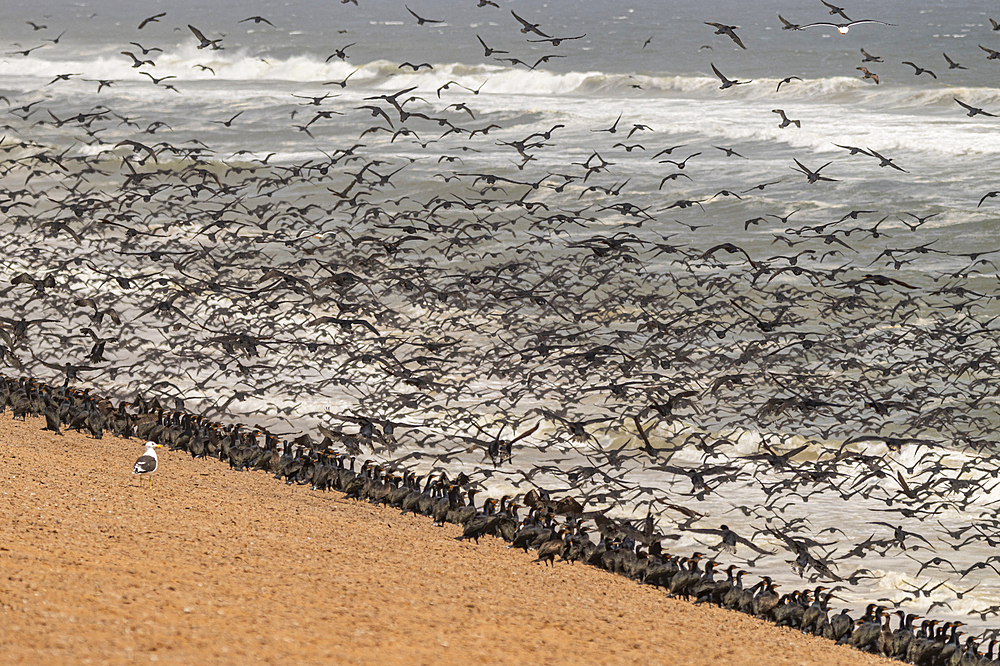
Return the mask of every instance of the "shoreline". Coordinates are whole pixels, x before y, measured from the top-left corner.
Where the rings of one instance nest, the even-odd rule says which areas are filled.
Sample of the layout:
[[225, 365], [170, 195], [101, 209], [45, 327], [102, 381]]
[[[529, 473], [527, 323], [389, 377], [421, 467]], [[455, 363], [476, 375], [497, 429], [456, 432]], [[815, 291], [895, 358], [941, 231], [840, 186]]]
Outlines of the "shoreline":
[[62, 437], [41, 430], [45, 419], [30, 417], [24, 422], [0, 416], [0, 457], [4, 479], [0, 543], [0, 650], [11, 663], [269, 663], [434, 664], [449, 663], [756, 664], [874, 664], [886, 660], [722, 609], [667, 598], [664, 592], [588, 566], [557, 562], [555, 567], [534, 564], [535, 555], [507, 549], [499, 538], [484, 537], [479, 544], [454, 540], [462, 531], [456, 526], [434, 527], [428, 518], [279, 482], [260, 472], [236, 472], [220, 461], [162, 448], [152, 491], [139, 485], [130, 471], [143, 443], [106, 435], [100, 441], [68, 429]]

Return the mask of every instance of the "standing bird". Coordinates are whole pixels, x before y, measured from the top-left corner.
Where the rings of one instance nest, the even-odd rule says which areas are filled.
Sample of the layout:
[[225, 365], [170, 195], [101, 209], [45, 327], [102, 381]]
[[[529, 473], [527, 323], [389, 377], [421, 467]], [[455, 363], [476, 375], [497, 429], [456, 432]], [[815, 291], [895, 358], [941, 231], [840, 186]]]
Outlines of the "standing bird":
[[149, 487], [152, 488], [152, 481], [151, 474], [156, 471], [158, 464], [158, 458], [156, 452], [156, 448], [162, 448], [162, 446], [152, 441], [145, 442], [145, 453], [136, 460], [133, 470], [133, 474], [140, 474], [140, 487], [142, 477], [145, 476], [149, 477]]

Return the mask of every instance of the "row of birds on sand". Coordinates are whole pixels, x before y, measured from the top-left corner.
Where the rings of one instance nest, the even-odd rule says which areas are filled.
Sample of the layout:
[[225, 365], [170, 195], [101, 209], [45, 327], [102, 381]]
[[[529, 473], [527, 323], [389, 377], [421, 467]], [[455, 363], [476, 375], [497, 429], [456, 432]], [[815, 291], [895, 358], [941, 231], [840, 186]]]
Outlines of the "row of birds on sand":
[[[314, 491], [337, 491], [350, 498], [433, 518], [435, 525], [454, 524], [463, 529], [457, 540], [504, 539], [510, 548], [536, 551], [536, 563], [579, 562], [664, 590], [668, 596], [703, 603], [710, 603], [874, 654], [924, 666], [982, 666], [999, 663], [995, 649], [1000, 640], [992, 638], [982, 651], [983, 639], [962, 636], [963, 621], [943, 622], [900, 610], [887, 614], [888, 606], [870, 603], [861, 617], [852, 617], [847, 608], [835, 613], [831, 605], [842, 585], [832, 588], [823, 585], [781, 593], [768, 575], [750, 587], [743, 583], [748, 570], [718, 562], [722, 553], [735, 553], [740, 546], [761, 550], [723, 524], [719, 530], [701, 530], [720, 536], [714, 557], [700, 551], [684, 557], [664, 550], [665, 535], [658, 533], [651, 513], [638, 525], [608, 517], [607, 510], [590, 511], [570, 494], [557, 499], [541, 488], [514, 497], [488, 498], [476, 507], [477, 488], [464, 472], [452, 480], [445, 472], [423, 476], [367, 459], [357, 472], [354, 458], [328, 437], [316, 444], [306, 434], [291, 445], [262, 429], [211, 422], [191, 413], [176, 413], [178, 424], [165, 424], [156, 401], [113, 402], [85, 391], [51, 386], [25, 376], [17, 379], [0, 375], [0, 406], [25, 420], [41, 408], [48, 429], [58, 433], [60, 425], [73, 427], [73, 413], [102, 412], [117, 435], [151, 437], [167, 442], [171, 450], [189, 452], [193, 457], [217, 457], [239, 471], [263, 471], [288, 484], [310, 485]], [[150, 479], [158, 467], [157, 441], [147, 440], [132, 473]]]

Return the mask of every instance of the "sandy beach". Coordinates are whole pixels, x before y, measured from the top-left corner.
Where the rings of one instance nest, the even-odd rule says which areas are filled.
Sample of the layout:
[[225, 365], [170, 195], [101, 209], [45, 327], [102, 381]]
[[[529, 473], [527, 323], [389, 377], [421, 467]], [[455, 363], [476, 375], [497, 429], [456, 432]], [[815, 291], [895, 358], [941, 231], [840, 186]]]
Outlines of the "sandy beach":
[[3, 478], [0, 527], [0, 652], [7, 664], [254, 663], [307, 664], [522, 664], [526, 663], [661, 664], [872, 664], [882, 660], [735, 613], [667, 598], [663, 592], [589, 567], [558, 562], [554, 568], [533, 564], [534, 555], [506, 549], [501, 541], [487, 536], [478, 544], [455, 541], [457, 526], [433, 527], [429, 519], [281, 483], [261, 472], [233, 472], [223, 463], [162, 449], [153, 488], [141, 487], [131, 470], [142, 443], [106, 435], [101, 441], [70, 431], [59, 437], [41, 430], [44, 420], [13, 421], [8, 414], [0, 416], [0, 472]]

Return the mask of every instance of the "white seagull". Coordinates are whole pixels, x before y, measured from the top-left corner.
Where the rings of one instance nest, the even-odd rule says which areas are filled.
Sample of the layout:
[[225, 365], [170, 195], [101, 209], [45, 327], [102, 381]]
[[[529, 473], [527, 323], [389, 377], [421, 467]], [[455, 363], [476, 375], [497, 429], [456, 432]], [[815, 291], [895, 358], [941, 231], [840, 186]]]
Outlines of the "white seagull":
[[152, 488], [152, 481], [151, 474], [156, 471], [158, 464], [158, 458], [156, 452], [156, 448], [162, 448], [162, 446], [152, 441], [145, 442], [145, 449], [144, 454], [137, 459], [134, 466], [133, 474], [140, 474], [140, 487], [142, 476], [149, 476], [149, 487]]
[[816, 22], [799, 26], [797, 29], [804, 29], [812, 27], [833, 27], [837, 29], [840, 34], [847, 34], [852, 26], [860, 24], [876, 24], [896, 27], [896, 25], [875, 20], [865, 19], [863, 20], [850, 21], [846, 23], [820, 22]]

